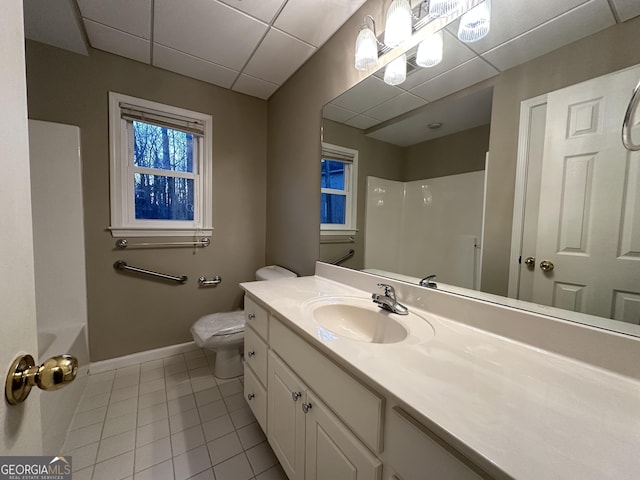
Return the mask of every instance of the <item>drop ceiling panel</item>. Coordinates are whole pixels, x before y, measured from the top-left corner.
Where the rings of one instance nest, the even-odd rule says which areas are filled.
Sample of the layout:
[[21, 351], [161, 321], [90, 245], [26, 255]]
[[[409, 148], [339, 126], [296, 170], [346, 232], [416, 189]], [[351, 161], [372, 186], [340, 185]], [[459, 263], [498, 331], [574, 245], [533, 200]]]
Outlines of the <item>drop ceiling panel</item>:
[[382, 80], [375, 76], [370, 76], [361, 82], [355, 87], [349, 90], [332, 102], [339, 107], [358, 112], [362, 112], [404, 92], [399, 88], [385, 84]]
[[234, 70], [240, 70], [248, 60], [267, 30], [267, 25], [215, 0], [183, 0], [179, 2], [172, 0], [155, 0], [154, 37], [155, 42]]
[[155, 44], [154, 49], [153, 62], [154, 66], [168, 70], [226, 88], [230, 88], [237, 76], [238, 72], [184, 53], [169, 48], [161, 45]]
[[330, 103], [324, 106], [323, 111], [323, 117], [337, 122], [342, 123], [351, 118], [357, 115], [357, 113], [343, 108]]
[[[431, 104], [417, 109], [415, 114], [385, 127], [366, 133], [369, 137], [402, 146], [407, 146], [483, 125], [490, 123], [492, 102], [492, 89], [487, 89], [453, 101], [447, 100]], [[441, 127], [436, 130], [432, 130], [427, 127], [432, 123], [442, 123]]]
[[237, 9], [261, 20], [266, 23], [270, 23], [281, 7], [285, 0], [219, 0], [222, 2]]
[[371, 127], [379, 123], [379, 121], [365, 115], [357, 115], [344, 123], [348, 125], [363, 130]]
[[640, 15], [640, 1], [636, 0], [611, 0], [619, 16], [621, 21], [626, 21], [636, 17], [636, 16]]
[[80, 19], [76, 12], [76, 8], [72, 0], [23, 0], [25, 37], [43, 43], [84, 55], [89, 55], [88, 47], [83, 36]]
[[477, 57], [448, 72], [422, 84], [412, 89], [411, 93], [423, 98], [428, 101], [434, 101], [468, 87], [498, 74], [498, 71], [480, 58]]
[[[366, 0], [289, 0], [275, 22], [274, 26], [293, 35], [298, 38], [317, 47], [322, 46], [349, 17], [363, 4]], [[358, 33], [354, 31], [354, 42]]]
[[90, 43], [94, 48], [102, 50], [141, 62], [146, 63], [150, 63], [150, 54], [151, 50], [149, 40], [144, 39], [104, 25], [85, 19], [85, 26]]
[[269, 98], [277, 89], [278, 85], [274, 84], [252, 77], [248, 75], [242, 74], [237, 80], [233, 86], [232, 90], [242, 93], [263, 99]]
[[380, 121], [385, 121], [403, 114], [427, 103], [425, 100], [408, 92], [405, 92], [375, 107], [364, 112], [368, 116], [376, 119]]
[[[280, 85], [296, 71], [316, 50], [314, 47], [303, 42], [274, 28], [271, 28], [245, 68], [244, 73], [272, 83]], [[281, 52], [281, 55], [273, 55], [273, 52]]]
[[78, 0], [78, 4], [83, 18], [94, 21], [145, 39], [150, 39], [151, 35], [151, 13], [152, 5], [151, 0]]
[[[577, 6], [586, 3], [590, 0], [546, 0], [524, 1], [502, 0], [492, 0], [492, 16], [491, 29], [488, 36], [480, 40], [467, 45], [477, 53], [483, 53], [536, 27], [568, 11]], [[455, 21], [448, 29], [457, 36], [459, 21]], [[501, 21], [495, 21], [497, 17]]]
[[476, 56], [465, 44], [461, 42], [454, 36], [445, 30], [443, 36], [444, 43], [443, 58], [439, 65], [428, 68], [418, 68], [409, 74], [406, 81], [401, 86], [401, 88], [408, 90], [422, 83], [460, 65]]
[[560, 45], [565, 45], [597, 32], [615, 24], [615, 19], [608, 5], [606, 0], [599, 0], [585, 4], [571, 12], [554, 19], [484, 54], [485, 59], [502, 71], [530, 60], [554, 50]]

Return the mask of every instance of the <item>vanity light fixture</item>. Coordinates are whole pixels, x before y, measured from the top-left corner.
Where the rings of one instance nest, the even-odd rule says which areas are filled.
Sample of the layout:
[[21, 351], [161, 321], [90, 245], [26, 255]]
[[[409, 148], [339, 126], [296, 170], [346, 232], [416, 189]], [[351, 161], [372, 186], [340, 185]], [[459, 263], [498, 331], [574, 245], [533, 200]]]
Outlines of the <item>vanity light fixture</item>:
[[458, 32], [458, 38], [462, 41], [468, 43], [474, 42], [479, 40], [487, 35], [490, 29], [491, 5], [491, 0], [485, 0], [484, 2], [479, 4], [467, 12], [461, 17]]
[[460, 0], [430, 0], [429, 5], [429, 9], [428, 11], [430, 16], [435, 18], [447, 15], [460, 7]]
[[435, 66], [440, 63], [443, 57], [443, 32], [441, 30], [426, 37], [418, 46], [416, 57], [416, 63], [418, 66], [427, 68]]
[[384, 82], [390, 85], [398, 85], [402, 83], [406, 80], [406, 54], [403, 54], [386, 65], [384, 75]]
[[384, 44], [391, 48], [395, 48], [410, 38], [412, 34], [412, 12], [409, 0], [393, 0], [387, 12], [384, 39]]
[[[362, 72], [368, 70], [376, 64], [378, 60], [378, 39], [376, 36], [376, 23], [371, 15], [367, 15], [364, 20], [356, 39], [356, 57], [355, 62], [356, 70], [360, 70]], [[370, 19], [373, 26], [373, 31], [367, 22], [367, 18]]]

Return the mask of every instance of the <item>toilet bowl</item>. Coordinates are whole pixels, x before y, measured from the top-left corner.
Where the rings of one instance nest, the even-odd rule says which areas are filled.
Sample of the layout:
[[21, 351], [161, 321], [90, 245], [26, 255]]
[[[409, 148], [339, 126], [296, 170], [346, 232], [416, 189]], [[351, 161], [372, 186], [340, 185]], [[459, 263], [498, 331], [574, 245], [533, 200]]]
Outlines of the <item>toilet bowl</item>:
[[[218, 378], [233, 378], [243, 374], [242, 351], [244, 336], [245, 317], [243, 309], [238, 311], [215, 313], [206, 315], [197, 320], [191, 328], [193, 339], [198, 346], [215, 352], [214, 375]], [[256, 271], [256, 280], [273, 280], [283, 278], [297, 277], [295, 273], [278, 266], [266, 266]]]

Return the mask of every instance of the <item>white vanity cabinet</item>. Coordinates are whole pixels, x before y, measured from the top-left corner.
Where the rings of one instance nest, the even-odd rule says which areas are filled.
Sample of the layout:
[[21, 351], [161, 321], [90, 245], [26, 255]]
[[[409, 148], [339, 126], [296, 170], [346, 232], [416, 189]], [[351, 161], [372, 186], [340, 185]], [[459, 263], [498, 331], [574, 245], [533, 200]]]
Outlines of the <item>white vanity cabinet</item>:
[[245, 303], [244, 376], [244, 394], [249, 406], [262, 429], [266, 432], [267, 428], [267, 358], [268, 346], [267, 342], [268, 328], [268, 312], [246, 296]]
[[247, 296], [244, 304], [248, 317], [245, 332], [245, 396], [277, 457], [290, 480], [330, 479], [335, 480], [382, 480], [384, 463], [384, 480], [426, 480], [430, 479], [471, 480], [489, 477], [404, 411], [396, 399], [388, 398], [371, 389], [305, 340], [282, 321]]
[[365, 480], [374, 480], [380, 478], [382, 464], [345, 426], [318, 398], [272, 350], [269, 355], [268, 426], [268, 439], [290, 480], [342, 479]]

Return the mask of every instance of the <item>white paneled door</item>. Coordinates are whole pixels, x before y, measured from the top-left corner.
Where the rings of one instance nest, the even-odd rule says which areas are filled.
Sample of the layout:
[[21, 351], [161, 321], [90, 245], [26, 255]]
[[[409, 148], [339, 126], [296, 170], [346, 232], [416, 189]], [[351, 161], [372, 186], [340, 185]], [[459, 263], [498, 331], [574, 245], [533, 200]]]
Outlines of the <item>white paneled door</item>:
[[[21, 353], [36, 355], [36, 314], [35, 301], [33, 243], [32, 237], [28, 139], [22, 0], [4, 1], [0, 21], [0, 38], [2, 65], [0, 72], [0, 103], [2, 110], [0, 117], [0, 143], [2, 150], [0, 157], [2, 180], [0, 187], [0, 300], [0, 372], [3, 386], [11, 363]], [[17, 406], [10, 406], [4, 399], [0, 401], [0, 423], [2, 427], [2, 438], [0, 442], [0, 455], [42, 455], [40, 412], [40, 394], [35, 388], [25, 402]]]
[[[602, 77], [551, 93], [548, 97], [547, 116], [540, 197], [535, 269], [533, 285], [533, 301], [539, 303], [634, 323], [640, 322], [640, 152], [628, 152], [621, 143], [622, 120], [633, 89], [640, 78], [640, 66]], [[545, 272], [541, 267], [544, 260], [553, 264], [553, 269]]]

